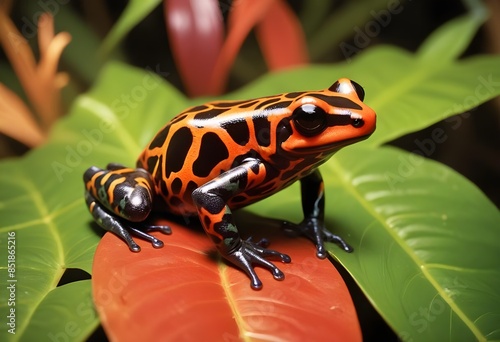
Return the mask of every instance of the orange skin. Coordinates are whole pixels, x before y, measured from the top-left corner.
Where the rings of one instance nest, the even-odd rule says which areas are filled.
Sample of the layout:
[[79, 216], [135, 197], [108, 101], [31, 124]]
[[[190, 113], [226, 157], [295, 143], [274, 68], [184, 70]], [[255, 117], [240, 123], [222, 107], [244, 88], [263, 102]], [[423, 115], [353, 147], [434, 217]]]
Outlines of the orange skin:
[[[158, 248], [162, 242], [146, 233], [153, 228], [169, 234], [168, 227], [150, 227], [144, 224], [155, 203], [155, 210], [186, 216], [198, 216], [207, 234], [214, 242], [222, 256], [246, 272], [251, 279], [252, 288], [259, 289], [262, 285], [251, 264], [258, 264], [270, 270], [277, 279], [283, 279], [283, 273], [264, 257], [277, 256], [284, 262], [291, 261], [287, 255], [265, 248], [264, 243], [242, 241], [230, 210], [246, 206], [269, 196], [300, 180], [305, 221], [298, 225], [286, 223], [288, 227], [308, 236], [316, 243], [318, 257], [326, 257], [323, 240], [338, 242], [346, 252], [353, 250], [340, 238], [323, 228], [324, 188], [318, 167], [342, 147], [367, 138], [375, 131], [376, 117], [374, 111], [363, 103], [364, 91], [358, 84], [347, 79], [340, 79], [326, 90], [288, 93], [243, 101], [212, 102], [183, 111], [163, 127], [139, 156], [136, 170], [113, 164], [105, 171], [92, 166], [85, 172], [86, 198], [90, 211], [98, 223], [105, 229], [113, 232], [126, 241], [133, 252], [139, 250], [128, 232], [149, 240]], [[139, 223], [137, 228], [126, 221]]]

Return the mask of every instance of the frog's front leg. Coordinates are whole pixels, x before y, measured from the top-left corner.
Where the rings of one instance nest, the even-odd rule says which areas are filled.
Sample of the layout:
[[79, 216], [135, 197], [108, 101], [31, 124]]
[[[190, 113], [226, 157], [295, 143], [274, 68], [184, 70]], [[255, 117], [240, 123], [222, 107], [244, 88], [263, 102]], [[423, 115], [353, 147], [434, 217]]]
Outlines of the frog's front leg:
[[85, 194], [86, 203], [96, 223], [104, 229], [113, 233], [126, 242], [131, 251], [137, 252], [141, 249], [132, 238], [131, 234], [151, 242], [154, 248], [163, 247], [163, 242], [147, 233], [151, 231], [160, 231], [166, 234], [171, 234], [170, 227], [150, 225], [145, 222], [152, 208], [153, 194], [153, 184], [150, 174], [142, 169], [130, 169], [117, 164], [109, 164], [106, 171], [95, 167], [90, 167], [84, 174], [84, 180], [86, 189]]
[[205, 230], [212, 240], [223, 257], [244, 271], [251, 280], [251, 288], [258, 289], [262, 288], [262, 283], [256, 274], [252, 265], [257, 264], [269, 270], [277, 280], [284, 279], [284, 274], [271, 262], [264, 258], [269, 257], [275, 257], [286, 263], [291, 261], [290, 256], [265, 248], [268, 244], [265, 240], [255, 243], [250, 240], [242, 240], [236, 226], [230, 209], [226, 203], [232, 197], [242, 192], [251, 184], [255, 185], [264, 179], [265, 171], [260, 161], [251, 159], [219, 176], [196, 189], [192, 195], [194, 202], [197, 207], [200, 220]]
[[325, 258], [327, 255], [324, 245], [324, 241], [334, 242], [347, 252], [352, 252], [353, 250], [341, 237], [330, 232], [324, 226], [324, 208], [325, 204], [324, 185], [320, 171], [317, 169], [300, 180], [301, 184], [302, 205], [304, 216], [304, 220], [298, 225], [288, 222], [284, 222], [285, 229], [297, 232], [306, 236], [316, 244], [316, 253], [319, 258]]

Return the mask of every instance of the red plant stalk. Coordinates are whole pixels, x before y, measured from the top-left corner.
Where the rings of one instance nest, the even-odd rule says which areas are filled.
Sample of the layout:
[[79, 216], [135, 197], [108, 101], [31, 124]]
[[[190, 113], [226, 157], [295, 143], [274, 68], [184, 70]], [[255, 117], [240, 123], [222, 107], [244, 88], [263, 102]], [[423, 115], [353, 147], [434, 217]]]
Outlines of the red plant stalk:
[[[223, 22], [217, 1], [192, 0], [188, 1], [176, 0], [165, 0], [165, 8], [168, 32], [174, 57], [188, 94], [192, 96], [211, 95], [219, 95], [224, 92], [230, 70], [239, 51], [244, 41], [252, 29], [256, 28], [257, 37], [267, 64], [271, 71], [308, 63], [307, 48], [302, 28], [298, 19], [285, 0], [256, 1], [252, 0], [234, 0], [228, 18], [228, 26], [225, 40]], [[215, 9], [220, 12], [215, 13]]]
[[201, 96], [210, 94], [209, 86], [210, 76], [222, 45], [224, 33], [224, 24], [217, 0], [165, 0], [164, 5], [168, 35], [174, 58], [187, 93], [192, 97]]

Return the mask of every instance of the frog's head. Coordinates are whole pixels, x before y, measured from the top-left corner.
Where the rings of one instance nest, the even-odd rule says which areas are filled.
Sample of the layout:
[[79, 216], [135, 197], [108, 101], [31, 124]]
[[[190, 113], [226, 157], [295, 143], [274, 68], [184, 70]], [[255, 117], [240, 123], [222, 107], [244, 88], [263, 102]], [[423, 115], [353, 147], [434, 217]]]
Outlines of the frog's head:
[[307, 92], [295, 98], [288, 108], [291, 114], [289, 124], [287, 128], [287, 137], [281, 141], [281, 149], [287, 153], [300, 154], [332, 153], [344, 146], [366, 139], [374, 132], [376, 125], [376, 116], [374, 111], [363, 103], [364, 97], [364, 90], [358, 83], [345, 78], [337, 80], [330, 88], [320, 91]]

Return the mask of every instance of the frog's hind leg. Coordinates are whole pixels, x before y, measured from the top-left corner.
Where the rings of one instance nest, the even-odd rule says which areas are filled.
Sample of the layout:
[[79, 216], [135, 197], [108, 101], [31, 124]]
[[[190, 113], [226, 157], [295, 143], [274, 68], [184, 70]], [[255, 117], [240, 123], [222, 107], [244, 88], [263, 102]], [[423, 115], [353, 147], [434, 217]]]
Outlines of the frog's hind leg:
[[158, 231], [167, 234], [171, 233], [170, 227], [153, 225], [146, 223], [153, 206], [153, 195], [154, 187], [150, 174], [143, 169], [131, 169], [118, 164], [109, 164], [106, 171], [95, 167], [89, 168], [84, 175], [86, 190], [85, 196], [87, 205], [96, 222], [104, 229], [113, 233], [126, 242], [131, 251], [137, 252], [141, 249], [132, 239], [131, 234], [148, 241], [156, 248], [162, 247], [164, 243], [147, 232]]
[[130, 250], [134, 252], [140, 252], [140, 247], [132, 238], [127, 228], [125, 228], [121, 219], [109, 213], [104, 209], [100, 203], [96, 201], [90, 193], [87, 190], [85, 194], [85, 199], [90, 212], [94, 218], [95, 222], [102, 228], [107, 231], [111, 232], [126, 242]]

